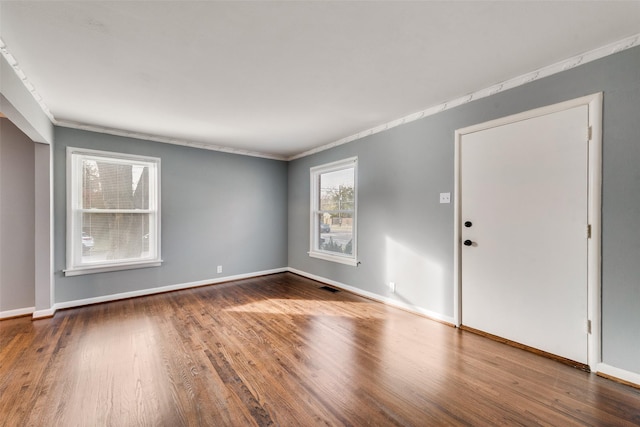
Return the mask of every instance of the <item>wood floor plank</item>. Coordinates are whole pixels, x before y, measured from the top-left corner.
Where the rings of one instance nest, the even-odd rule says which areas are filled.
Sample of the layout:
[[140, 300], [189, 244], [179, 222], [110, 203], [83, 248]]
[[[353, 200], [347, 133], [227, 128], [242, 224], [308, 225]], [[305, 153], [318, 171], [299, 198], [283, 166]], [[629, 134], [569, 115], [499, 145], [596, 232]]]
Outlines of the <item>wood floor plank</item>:
[[331, 293], [319, 288], [323, 285], [290, 273], [285, 273], [229, 283], [60, 311], [53, 318], [34, 321], [23, 318], [0, 321], [0, 426], [449, 426], [520, 425], [527, 426], [640, 426], [640, 391], [507, 345], [344, 292]]

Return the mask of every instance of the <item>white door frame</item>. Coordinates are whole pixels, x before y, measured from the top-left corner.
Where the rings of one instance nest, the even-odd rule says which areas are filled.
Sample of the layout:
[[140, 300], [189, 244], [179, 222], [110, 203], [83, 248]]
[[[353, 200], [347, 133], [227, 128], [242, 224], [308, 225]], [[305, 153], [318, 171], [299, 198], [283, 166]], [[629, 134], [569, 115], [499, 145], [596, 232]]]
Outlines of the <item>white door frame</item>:
[[588, 301], [587, 312], [590, 330], [587, 336], [588, 348], [588, 364], [592, 372], [596, 372], [596, 368], [601, 361], [601, 208], [602, 156], [602, 106], [603, 94], [601, 92], [579, 98], [459, 129], [455, 131], [454, 227], [454, 318], [456, 326], [460, 326], [462, 321], [461, 242], [461, 156], [460, 145], [464, 135], [511, 123], [558, 112], [587, 104], [590, 136], [585, 135], [585, 144], [588, 144], [588, 223], [591, 227], [591, 236], [587, 244], [588, 255], [587, 294]]

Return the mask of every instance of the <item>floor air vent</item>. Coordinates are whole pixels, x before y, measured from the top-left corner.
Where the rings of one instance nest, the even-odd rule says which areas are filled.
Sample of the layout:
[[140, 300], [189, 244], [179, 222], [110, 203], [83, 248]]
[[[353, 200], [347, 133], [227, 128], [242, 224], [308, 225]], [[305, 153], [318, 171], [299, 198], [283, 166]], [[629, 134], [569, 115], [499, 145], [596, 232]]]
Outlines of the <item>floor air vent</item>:
[[318, 289], [320, 289], [333, 293], [339, 292], [339, 290], [331, 287], [325, 286], [323, 286]]

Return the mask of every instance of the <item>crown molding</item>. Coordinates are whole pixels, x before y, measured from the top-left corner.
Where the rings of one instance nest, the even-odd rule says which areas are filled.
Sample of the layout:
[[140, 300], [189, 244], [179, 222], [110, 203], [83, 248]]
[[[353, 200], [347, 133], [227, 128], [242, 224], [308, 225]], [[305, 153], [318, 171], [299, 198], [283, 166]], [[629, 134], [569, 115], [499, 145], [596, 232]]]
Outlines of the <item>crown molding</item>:
[[431, 107], [340, 139], [335, 141], [289, 157], [211, 144], [117, 129], [59, 120], [54, 117], [41, 96], [22, 70], [16, 58], [11, 54], [4, 41], [0, 38], [0, 53], [4, 57], [52, 123], [57, 126], [72, 128], [126, 137], [184, 146], [201, 149], [278, 160], [290, 161], [320, 152], [429, 116], [466, 104], [474, 100], [485, 98], [510, 89], [547, 77], [631, 48], [640, 44], [640, 33], [539, 69]]
[[114, 128], [104, 127], [85, 124], [67, 121], [55, 121], [54, 124], [61, 127], [76, 129], [125, 137], [183, 146], [200, 149], [261, 158], [275, 160], [288, 161], [287, 157], [278, 155], [248, 150], [186, 140], [130, 131]]
[[488, 97], [512, 88], [518, 87], [542, 78], [565, 71], [596, 60], [631, 48], [640, 44], [640, 33], [553, 64], [468, 94], [428, 108], [423, 110], [372, 128], [357, 133], [338, 140], [312, 149], [288, 158], [289, 161], [304, 157], [342, 145], [410, 122], [448, 110], [475, 100]]
[[56, 120], [45, 103], [42, 97], [37, 91], [32, 83], [30, 82], [25, 74], [20, 67], [16, 59], [9, 51], [4, 41], [0, 37], [0, 53], [11, 67], [14, 71], [25, 87], [38, 104], [41, 109], [54, 125]]

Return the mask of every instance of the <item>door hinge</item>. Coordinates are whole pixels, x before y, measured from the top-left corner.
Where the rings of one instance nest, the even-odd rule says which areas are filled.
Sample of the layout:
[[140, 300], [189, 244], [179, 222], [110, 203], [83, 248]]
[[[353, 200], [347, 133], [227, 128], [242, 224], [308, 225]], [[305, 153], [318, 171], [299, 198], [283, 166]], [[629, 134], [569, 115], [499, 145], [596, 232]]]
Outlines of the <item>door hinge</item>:
[[587, 136], [587, 142], [591, 141], [592, 137], [593, 129], [592, 131], [592, 126], [590, 126], [588, 127]]
[[587, 238], [589, 238], [589, 240], [592, 236], [592, 228], [590, 224], [588, 225], [587, 226]]
[[586, 323], [586, 329], [588, 334], [591, 334], [592, 332], [591, 320], [587, 320]]

